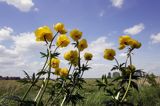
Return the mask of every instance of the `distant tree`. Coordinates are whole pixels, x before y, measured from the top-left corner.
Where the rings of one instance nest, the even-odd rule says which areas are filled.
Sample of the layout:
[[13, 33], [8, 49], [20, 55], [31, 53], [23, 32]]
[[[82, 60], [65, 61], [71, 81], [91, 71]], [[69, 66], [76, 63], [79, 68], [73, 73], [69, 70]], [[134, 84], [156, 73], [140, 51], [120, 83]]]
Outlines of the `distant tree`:
[[111, 78], [111, 72], [108, 72], [108, 74], [107, 78]]
[[113, 72], [113, 78], [119, 77], [120, 75], [120, 73], [118, 72]]

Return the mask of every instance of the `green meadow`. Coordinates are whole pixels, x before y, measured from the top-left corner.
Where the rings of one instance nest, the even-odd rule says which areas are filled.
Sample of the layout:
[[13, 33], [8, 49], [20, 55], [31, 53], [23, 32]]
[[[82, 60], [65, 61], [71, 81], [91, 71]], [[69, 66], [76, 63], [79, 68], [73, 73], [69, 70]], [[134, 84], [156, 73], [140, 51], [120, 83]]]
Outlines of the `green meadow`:
[[[158, 86], [152, 86], [148, 84], [147, 83], [142, 85], [142, 84], [140, 83], [144, 81], [139, 81], [139, 92], [138, 92], [135, 90], [134, 89], [132, 94], [133, 94], [129, 99], [129, 101], [134, 102], [132, 103], [136, 104], [140, 102], [141, 102], [141, 106], [160, 106], [160, 87]], [[9, 98], [9, 96], [15, 96], [22, 97], [23, 95], [26, 91], [28, 87], [28, 85], [22, 85], [24, 84], [17, 82], [19, 81], [11, 80], [0, 80], [0, 100], [1, 105], [0, 106], [17, 106], [17, 102], [14, 101]], [[85, 98], [84, 101], [80, 102], [79, 102], [77, 106], [105, 106], [104, 103], [109, 99], [111, 99], [102, 91], [104, 90], [99, 90], [97, 86], [96, 85], [96, 79], [85, 79], [86, 83], [84, 85], [84, 89], [81, 91]], [[33, 88], [28, 96], [27, 95], [27, 100], [33, 100], [36, 95], [38, 91], [38, 89], [37, 88]], [[43, 98], [43, 101], [45, 101], [45, 98]]]

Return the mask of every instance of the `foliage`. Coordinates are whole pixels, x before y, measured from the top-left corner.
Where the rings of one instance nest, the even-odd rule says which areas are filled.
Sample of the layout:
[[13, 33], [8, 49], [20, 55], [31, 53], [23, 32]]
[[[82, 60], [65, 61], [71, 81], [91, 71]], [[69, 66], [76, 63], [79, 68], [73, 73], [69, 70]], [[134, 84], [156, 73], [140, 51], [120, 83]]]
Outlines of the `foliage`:
[[[17, 105], [22, 106], [39, 106], [58, 105], [62, 105], [60, 106], [66, 105], [70, 103], [74, 105], [75, 105], [79, 102], [84, 100], [84, 99], [83, 95], [79, 91], [83, 89], [83, 83], [84, 85], [85, 81], [83, 78], [83, 73], [91, 68], [88, 66], [88, 62], [93, 59], [92, 58], [92, 54], [90, 53], [85, 54], [84, 58], [85, 62], [86, 63], [82, 63], [82, 59], [81, 52], [88, 47], [87, 40], [83, 39], [81, 41], [82, 34], [83, 33], [78, 30], [74, 29], [70, 35], [74, 42], [73, 45], [75, 49], [76, 50], [70, 50], [75, 52], [69, 52], [69, 54], [63, 56], [68, 62], [69, 68], [63, 67], [65, 68], [59, 67], [60, 61], [59, 56], [62, 54], [57, 51], [60, 48], [64, 48], [68, 46], [70, 42], [70, 38], [66, 35], [67, 31], [64, 26], [63, 23], [57, 23], [54, 27], [54, 29], [58, 32], [53, 36], [52, 30], [47, 26], [43, 26], [39, 28], [35, 31], [36, 41], [41, 42], [45, 42], [46, 52], [40, 52], [41, 56], [41, 58], [45, 58], [45, 60], [44, 64], [42, 68], [39, 72], [35, 73], [33, 73], [31, 77], [25, 70], [24, 72], [26, 76], [24, 79], [19, 81], [25, 85], [29, 85], [26, 87], [28, 88], [22, 97], [21, 97], [14, 95], [5, 96], [4, 99], [12, 100], [17, 102]], [[37, 89], [37, 93], [33, 99], [29, 100], [26, 100], [27, 96], [31, 95], [33, 88]], [[57, 40], [55, 44], [53, 44], [56, 37], [57, 37]], [[51, 78], [53, 77], [54, 79]]]
[[[121, 74], [121, 76], [117, 76], [112, 79], [112, 81], [108, 81], [108, 78], [104, 74], [101, 79], [102, 80], [97, 80], [97, 86], [105, 92], [107, 96], [112, 97], [104, 102], [107, 106], [111, 106], [126, 105], [134, 106], [134, 104], [128, 101], [128, 98], [133, 95], [132, 94], [131, 90], [134, 89], [138, 91], [139, 92], [138, 84], [137, 84], [136, 80], [137, 80], [142, 76], [138, 76], [134, 73], [141, 72], [141, 70], [137, 69], [136, 68], [132, 63], [132, 52], [136, 49], [140, 48], [141, 44], [141, 43], [131, 38], [130, 36], [126, 35], [125, 36], [121, 36], [119, 39], [120, 46], [119, 49], [121, 50], [125, 48], [126, 47], [128, 47], [127, 56], [126, 61], [125, 62], [120, 64], [116, 58], [115, 57], [116, 54], [114, 50], [112, 49], [105, 49], [104, 54], [104, 58], [111, 61], [114, 60], [115, 60], [117, 64], [112, 67], [111, 71], [119, 71]], [[119, 73], [117, 72], [112, 72], [115, 73]], [[128, 63], [129, 60], [129, 65]]]

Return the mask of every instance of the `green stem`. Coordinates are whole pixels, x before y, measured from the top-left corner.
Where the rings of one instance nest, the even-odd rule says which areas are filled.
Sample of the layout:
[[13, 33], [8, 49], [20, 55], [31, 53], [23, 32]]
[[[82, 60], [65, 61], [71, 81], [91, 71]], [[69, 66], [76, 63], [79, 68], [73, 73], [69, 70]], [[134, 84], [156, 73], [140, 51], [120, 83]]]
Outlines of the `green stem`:
[[[129, 80], [126, 91], [125, 92], [121, 100], [121, 102], [124, 100], [129, 90], [130, 85], [131, 83], [132, 73], [130, 73], [129, 76]], [[128, 54], [128, 58], [130, 58], [130, 65], [132, 65], [132, 59], [131, 54], [133, 49], [130, 49]]]
[[[84, 73], [84, 71], [83, 71], [80, 77], [81, 79]], [[87, 59], [86, 64], [87, 65], [89, 61]]]
[[128, 92], [131, 82], [131, 78], [132, 74], [130, 72], [129, 80], [129, 84], [128, 82], [127, 88], [124, 95], [123, 96], [121, 100], [121, 102], [124, 100]]
[[[51, 69], [51, 65], [49, 65], [48, 77], [45, 84], [44, 88], [41, 95], [40, 96], [39, 100], [38, 100], [37, 104], [38, 106], [43, 96], [48, 84], [50, 77]], [[47, 51], [48, 49], [48, 56], [50, 60], [50, 64], [51, 62], [51, 49], [53, 41], [58, 34], [60, 32], [57, 32], [52, 39], [49, 45]], [[56, 49], [57, 51], [57, 48]]]
[[[32, 87], [33, 87], [40, 77], [42, 75], [38, 75], [38, 76], [35, 80], [30, 86], [26, 92], [22, 99], [22, 101], [25, 100], [25, 99], [30, 91]], [[45, 62], [41, 71], [43, 71], [44, 70], [48, 60], [48, 56]]]
[[28, 89], [22, 99], [22, 102], [24, 100], [33, 86], [33, 83]]
[[46, 82], [46, 76], [45, 79], [44, 79], [40, 89], [37, 95], [38, 96], [36, 96], [34, 101], [38, 101], [37, 100], [44, 86], [45, 80]]
[[[49, 66], [48, 77], [46, 80], [46, 82], [43, 90], [41, 95], [40, 95], [39, 99], [37, 103], [37, 106], [39, 106], [41, 100], [47, 87], [50, 77], [51, 69], [51, 64]], [[51, 51], [49, 51], [49, 56], [50, 64], [51, 62]], [[50, 48], [49, 47], [49, 49], [50, 49]]]
[[119, 68], [119, 65], [120, 67], [118, 60], [115, 58], [114, 58]]
[[60, 106], [64, 106], [63, 105], [66, 99], [67, 95], [66, 94], [62, 101]]

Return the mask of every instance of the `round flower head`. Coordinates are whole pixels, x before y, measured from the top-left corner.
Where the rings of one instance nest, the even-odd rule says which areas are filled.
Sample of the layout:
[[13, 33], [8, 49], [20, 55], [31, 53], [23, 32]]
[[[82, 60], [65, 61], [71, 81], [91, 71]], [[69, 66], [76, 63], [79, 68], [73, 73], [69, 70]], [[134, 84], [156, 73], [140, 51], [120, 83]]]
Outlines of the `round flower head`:
[[119, 45], [119, 48], [117, 49], [121, 50], [125, 48], [126, 46], [123, 44]]
[[57, 46], [61, 47], [65, 47], [70, 43], [70, 39], [64, 34], [62, 34], [58, 36], [56, 44], [57, 44]]
[[67, 61], [71, 61], [75, 59], [76, 58], [78, 58], [78, 54], [77, 50], [71, 50], [67, 52], [64, 54], [64, 59], [69, 60]]
[[75, 58], [71, 61], [71, 65], [72, 64], [75, 66], [79, 65], [78, 64], [78, 58], [79, 57]]
[[136, 48], [137, 49], [141, 47], [141, 43], [136, 40], [133, 39], [129, 41], [129, 46], [130, 44], [131, 48]]
[[130, 42], [131, 37], [127, 35], [123, 35], [125, 36], [120, 36], [119, 39], [119, 44], [122, 45], [129, 45], [129, 40]]
[[67, 68], [61, 68], [60, 72], [60, 76], [63, 77], [67, 77], [68, 76], [68, 72], [69, 72]]
[[55, 30], [60, 33], [63, 34], [67, 33], [67, 32], [65, 28], [63, 23], [57, 23], [54, 27]]
[[88, 47], [88, 45], [86, 39], [83, 39], [79, 41], [78, 48], [81, 52], [82, 51], [86, 48]]
[[54, 68], [58, 68], [60, 63], [60, 60], [56, 58], [52, 58], [51, 61], [51, 67]]
[[116, 55], [115, 50], [111, 49], [105, 49], [104, 54], [104, 58], [108, 60], [113, 60], [115, 55]]
[[53, 38], [53, 34], [49, 27], [47, 26], [42, 26], [44, 27], [40, 27], [35, 31], [36, 41], [45, 41], [45, 38], [47, 41], [51, 41]]
[[132, 70], [130, 71], [133, 72], [136, 70], [136, 67], [133, 65], [128, 65], [128, 69]]
[[82, 31], [81, 33], [78, 29], [73, 29], [70, 33], [71, 38], [75, 41], [79, 41], [77, 40], [81, 39], [82, 35]]
[[55, 70], [54, 74], [56, 75], [60, 75], [60, 72], [61, 68], [55, 68]]
[[84, 55], [85, 60], [92, 60], [93, 55], [91, 53], [87, 53], [87, 51]]

